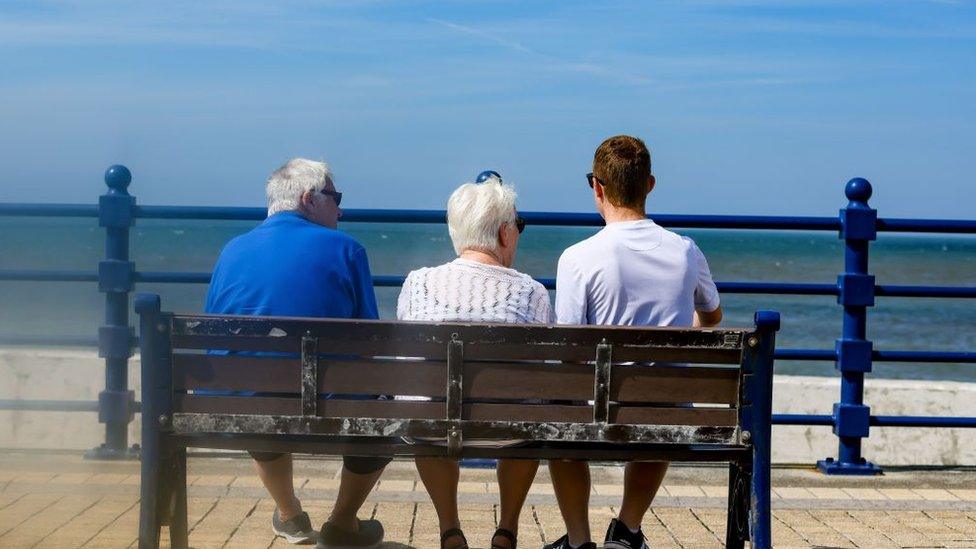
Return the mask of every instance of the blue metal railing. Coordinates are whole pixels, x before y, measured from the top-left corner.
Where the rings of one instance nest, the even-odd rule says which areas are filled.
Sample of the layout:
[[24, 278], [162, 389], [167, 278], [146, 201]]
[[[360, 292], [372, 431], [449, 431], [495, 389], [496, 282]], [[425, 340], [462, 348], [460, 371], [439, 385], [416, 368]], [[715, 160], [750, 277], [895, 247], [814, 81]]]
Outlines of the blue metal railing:
[[[774, 425], [830, 425], [839, 439], [838, 458], [819, 461], [818, 468], [828, 474], [874, 474], [880, 470], [861, 456], [861, 440], [869, 435], [869, 427], [976, 427], [976, 417], [873, 416], [863, 401], [864, 374], [871, 371], [873, 361], [976, 363], [976, 352], [876, 350], [866, 336], [866, 319], [876, 297], [976, 298], [976, 287], [877, 285], [869, 271], [868, 250], [878, 232], [976, 234], [976, 220], [879, 219], [867, 203], [873, 190], [867, 180], [856, 178], [849, 181], [844, 191], [849, 201], [838, 217], [686, 215], [655, 215], [653, 220], [664, 227], [836, 231], [845, 242], [845, 268], [834, 284], [733, 281], [716, 283], [721, 293], [836, 296], [844, 311], [842, 332], [833, 349], [777, 349], [775, 357], [782, 360], [833, 361], [841, 374], [841, 396], [830, 415], [773, 414]], [[100, 421], [106, 425], [105, 443], [91, 453], [96, 458], [119, 458], [133, 454], [127, 447], [127, 426], [139, 406], [127, 385], [127, 369], [135, 338], [128, 321], [128, 295], [137, 283], [209, 284], [210, 272], [139, 272], [129, 258], [129, 229], [135, 219], [264, 220], [265, 208], [217, 207], [139, 206], [128, 192], [132, 174], [124, 166], [113, 166], [104, 174], [108, 192], [100, 197], [99, 205], [0, 204], [0, 217], [95, 217], [106, 231], [106, 256], [92, 271], [40, 270], [0, 270], [0, 281], [42, 281], [95, 282], [106, 297], [106, 319], [96, 338], [36, 337], [0, 337], [0, 344], [69, 345], [97, 346], [106, 363], [106, 382], [97, 402], [0, 400], [0, 409], [79, 411], [98, 411]], [[343, 210], [343, 222], [445, 223], [444, 210], [365, 210]], [[602, 217], [588, 213], [521, 212], [528, 224], [558, 226], [603, 226]], [[398, 287], [404, 276], [385, 275], [372, 278], [377, 287]], [[539, 279], [549, 289], [555, 288], [555, 279]]]

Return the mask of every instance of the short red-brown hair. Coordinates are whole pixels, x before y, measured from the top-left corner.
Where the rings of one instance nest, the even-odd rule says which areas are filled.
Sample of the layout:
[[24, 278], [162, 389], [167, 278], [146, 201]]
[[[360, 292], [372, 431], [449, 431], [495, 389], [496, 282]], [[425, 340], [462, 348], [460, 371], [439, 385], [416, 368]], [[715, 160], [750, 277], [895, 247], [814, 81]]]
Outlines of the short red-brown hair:
[[647, 194], [647, 186], [651, 173], [651, 163], [650, 152], [642, 140], [633, 136], [619, 135], [605, 140], [596, 150], [593, 163], [593, 174], [603, 185], [607, 199], [613, 206], [640, 210], [644, 210]]

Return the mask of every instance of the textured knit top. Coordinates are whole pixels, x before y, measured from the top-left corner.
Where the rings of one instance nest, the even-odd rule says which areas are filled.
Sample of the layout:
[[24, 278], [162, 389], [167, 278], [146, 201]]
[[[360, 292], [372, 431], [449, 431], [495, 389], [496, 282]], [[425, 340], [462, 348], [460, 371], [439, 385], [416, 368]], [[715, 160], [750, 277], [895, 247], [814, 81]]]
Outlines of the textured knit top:
[[555, 320], [548, 293], [544, 286], [529, 276], [512, 269], [459, 258], [451, 262], [433, 268], [423, 268], [410, 272], [406, 278], [398, 299], [397, 318], [401, 320], [434, 321], [460, 321], [527, 324], [551, 324]]

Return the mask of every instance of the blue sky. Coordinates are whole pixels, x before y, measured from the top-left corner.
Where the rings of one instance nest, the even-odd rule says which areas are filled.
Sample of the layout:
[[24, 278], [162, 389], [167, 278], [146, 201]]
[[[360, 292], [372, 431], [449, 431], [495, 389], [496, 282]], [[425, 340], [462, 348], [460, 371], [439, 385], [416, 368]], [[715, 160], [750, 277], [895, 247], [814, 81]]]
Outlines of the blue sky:
[[843, 203], [843, 182], [854, 176], [868, 177], [875, 185], [874, 204], [883, 216], [976, 218], [976, 5], [971, 1], [777, 1], [543, 2], [225, 1], [111, 2], [2, 2], [0, 16], [0, 201], [93, 202], [102, 189], [101, 172], [112, 163], [126, 163], [134, 173], [133, 193], [145, 204], [263, 205], [263, 180], [288, 157], [301, 155], [330, 161], [349, 208], [442, 208], [451, 190], [483, 169], [494, 168], [518, 186], [522, 210], [588, 211], [593, 207], [584, 180], [595, 147], [608, 135], [632, 132], [650, 144], [659, 184], [650, 201], [651, 212], [833, 215]]

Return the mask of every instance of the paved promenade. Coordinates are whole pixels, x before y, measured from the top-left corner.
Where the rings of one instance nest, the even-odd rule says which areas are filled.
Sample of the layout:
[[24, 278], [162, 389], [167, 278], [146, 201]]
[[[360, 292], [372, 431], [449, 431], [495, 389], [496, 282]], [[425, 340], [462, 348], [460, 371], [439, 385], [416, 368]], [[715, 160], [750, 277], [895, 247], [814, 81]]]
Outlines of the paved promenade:
[[[976, 470], [890, 471], [884, 477], [872, 479], [826, 478], [805, 468], [774, 469], [774, 538], [776, 547], [976, 547]], [[135, 547], [138, 521], [138, 463], [85, 462], [78, 454], [0, 453], [0, 547], [114, 548]], [[273, 507], [244, 458], [191, 457], [189, 464], [189, 519], [193, 548], [263, 548], [288, 546], [270, 535], [270, 517]], [[723, 467], [675, 467], [669, 472], [664, 489], [643, 525], [651, 547], [720, 548], [725, 528], [726, 471]], [[385, 548], [437, 548], [436, 517], [410, 462], [394, 462], [362, 511], [383, 521], [388, 533]], [[462, 519], [472, 547], [486, 547], [496, 519], [496, 496], [492, 471], [463, 469], [460, 490]], [[538, 547], [562, 534], [562, 525], [546, 472], [543, 467], [530, 494], [520, 529], [520, 547]], [[304, 459], [296, 463], [296, 477], [305, 506], [316, 525], [325, 519], [337, 485], [337, 461]], [[591, 499], [593, 530], [602, 533], [619, 503], [621, 469], [603, 465], [593, 469], [594, 489]]]

